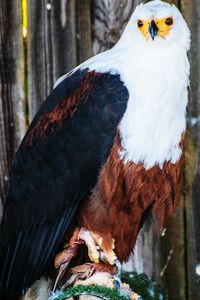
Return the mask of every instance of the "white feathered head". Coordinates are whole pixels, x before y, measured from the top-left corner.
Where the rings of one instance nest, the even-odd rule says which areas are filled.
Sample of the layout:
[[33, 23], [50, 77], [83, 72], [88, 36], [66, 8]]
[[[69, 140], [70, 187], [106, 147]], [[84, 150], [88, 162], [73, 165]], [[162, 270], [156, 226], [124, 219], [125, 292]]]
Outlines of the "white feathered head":
[[182, 15], [176, 6], [159, 0], [155, 0], [147, 3], [138, 5], [133, 13], [129, 22], [122, 36], [122, 41], [128, 38], [130, 42], [130, 40], [139, 46], [140, 45], [153, 46], [154, 47], [160, 45], [169, 45], [177, 43], [184, 47], [187, 51], [190, 46], [190, 32], [186, 23]]

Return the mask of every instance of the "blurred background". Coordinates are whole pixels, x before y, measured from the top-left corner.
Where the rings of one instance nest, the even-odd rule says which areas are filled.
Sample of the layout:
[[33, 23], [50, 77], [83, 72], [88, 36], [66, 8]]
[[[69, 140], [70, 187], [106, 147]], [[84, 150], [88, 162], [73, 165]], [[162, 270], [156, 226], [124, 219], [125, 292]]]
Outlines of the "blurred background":
[[[6, 195], [9, 183], [9, 169], [18, 146], [38, 108], [51, 90], [56, 80], [75, 66], [88, 58], [113, 46], [119, 38], [135, 6], [143, 1], [135, 0], [0, 0], [0, 217], [6, 200]], [[166, 229], [161, 233], [153, 222], [148, 222], [140, 233], [134, 253], [126, 267], [126, 269], [145, 273], [163, 285], [170, 300], [200, 300], [200, 294], [200, 141], [200, 0], [175, 0], [170, 2], [178, 6], [182, 12], [192, 32], [192, 43], [189, 55], [191, 64], [191, 82], [189, 94], [187, 143], [185, 151], [185, 170], [182, 205], [170, 220]]]

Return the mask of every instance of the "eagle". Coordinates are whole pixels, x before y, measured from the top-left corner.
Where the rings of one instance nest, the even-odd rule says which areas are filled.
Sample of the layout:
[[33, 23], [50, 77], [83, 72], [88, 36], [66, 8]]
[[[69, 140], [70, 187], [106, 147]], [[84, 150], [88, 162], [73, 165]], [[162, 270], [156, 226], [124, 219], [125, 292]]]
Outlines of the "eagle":
[[[184, 162], [183, 153], [186, 125], [186, 110], [188, 98], [189, 66], [187, 55], [190, 45], [190, 33], [184, 18], [175, 6], [161, 1], [155, 0], [136, 7], [120, 39], [113, 48], [91, 58], [60, 78], [34, 118], [15, 156], [10, 173], [10, 184], [0, 232], [0, 298], [5, 300], [18, 299], [45, 271], [54, 262], [59, 275], [63, 275], [80, 247], [87, 247], [90, 260], [95, 266], [117, 266], [128, 259], [134, 247], [138, 233], [149, 215], [153, 215], [161, 227], [165, 226], [167, 218], [179, 202]], [[65, 249], [60, 246], [66, 235], [69, 239]]]

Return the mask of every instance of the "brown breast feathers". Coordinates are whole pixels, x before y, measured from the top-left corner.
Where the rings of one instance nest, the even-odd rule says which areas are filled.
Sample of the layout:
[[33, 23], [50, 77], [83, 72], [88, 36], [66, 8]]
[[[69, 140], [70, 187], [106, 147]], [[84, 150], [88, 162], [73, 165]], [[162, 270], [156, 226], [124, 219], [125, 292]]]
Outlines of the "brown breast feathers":
[[[115, 238], [116, 254], [121, 261], [127, 260], [134, 247], [138, 233], [149, 211], [155, 216], [160, 226], [164, 226], [167, 218], [175, 208], [179, 200], [181, 191], [181, 182], [183, 167], [183, 157], [175, 164], [168, 162], [164, 163], [162, 169], [157, 165], [147, 170], [145, 169], [143, 164], [137, 164], [129, 162], [125, 162], [120, 159], [121, 143], [120, 136], [118, 133], [107, 161], [102, 170], [97, 183], [86, 206], [80, 210], [79, 221], [81, 225], [108, 238]], [[183, 147], [183, 137], [180, 145]]]

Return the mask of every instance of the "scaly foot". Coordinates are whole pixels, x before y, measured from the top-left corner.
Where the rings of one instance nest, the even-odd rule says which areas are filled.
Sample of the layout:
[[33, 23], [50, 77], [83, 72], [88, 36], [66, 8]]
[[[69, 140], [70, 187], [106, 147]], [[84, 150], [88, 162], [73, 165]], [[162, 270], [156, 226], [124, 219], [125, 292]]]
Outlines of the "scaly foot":
[[[88, 263], [78, 266], [72, 268], [68, 270], [69, 274], [71, 274], [71, 276], [69, 280], [63, 285], [62, 290], [66, 289], [70, 286], [85, 285], [85, 286], [90, 285], [102, 285], [111, 288], [116, 288], [115, 282], [113, 281], [113, 277], [116, 273], [116, 266], [100, 262], [101, 263]], [[142, 298], [131, 290], [129, 285], [125, 283], [121, 283], [120, 288], [120, 292], [129, 295], [130, 299], [133, 300], [142, 300]], [[83, 296], [85, 297], [80, 297], [80, 299], [96, 299], [96, 297], [88, 296]]]
[[84, 243], [80, 240], [79, 239], [79, 235], [80, 229], [77, 228], [74, 232], [67, 247], [62, 251], [58, 253], [55, 257], [54, 264], [56, 269], [58, 269], [58, 273], [53, 289], [54, 292], [56, 288], [58, 283], [62, 278], [63, 277], [68, 266], [72, 258], [76, 256], [78, 248], [79, 245]]
[[120, 278], [121, 270], [121, 265], [114, 251], [115, 245], [115, 240], [108, 236], [102, 237], [101, 235], [91, 232], [84, 228], [77, 228], [74, 232], [66, 249], [56, 255], [55, 260], [55, 267], [59, 270], [54, 287], [54, 291], [58, 282], [63, 276], [72, 258], [76, 256], [79, 245], [85, 243], [88, 248], [88, 255], [91, 261], [98, 264], [100, 260], [109, 264], [112, 266], [116, 266], [116, 274], [114, 278], [114, 283], [116, 288], [120, 288], [121, 284]]
[[108, 273], [111, 275], [109, 276], [115, 275], [116, 271], [116, 267], [102, 262], [98, 263], [86, 263], [82, 265], [77, 266], [69, 269], [68, 272], [71, 276], [70, 277], [67, 281], [62, 287], [61, 290], [63, 290], [68, 287], [74, 285], [77, 281], [78, 280], [85, 280], [89, 278], [95, 273]]

